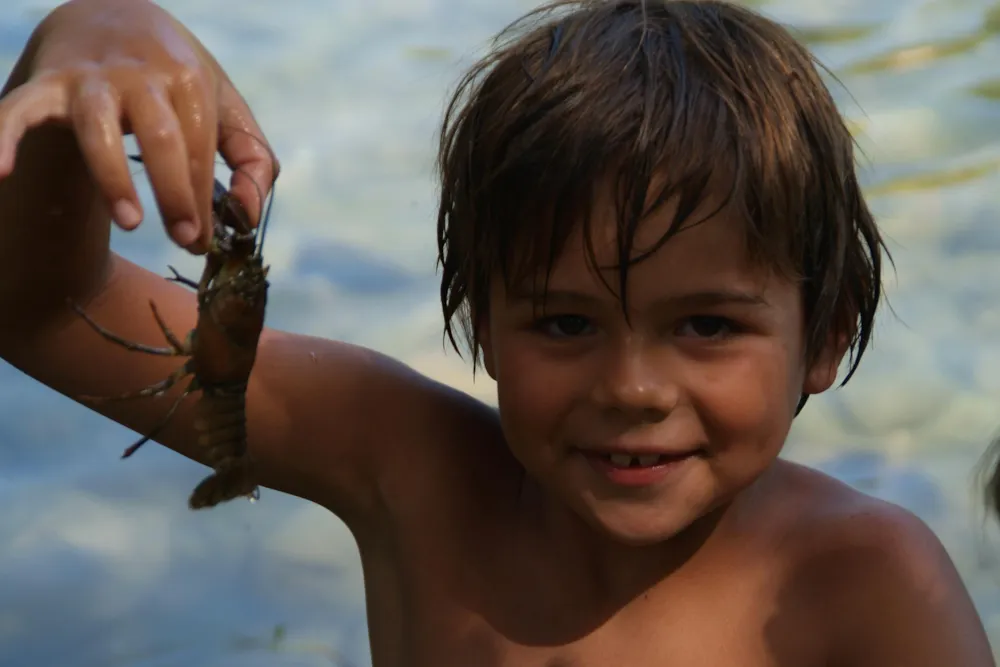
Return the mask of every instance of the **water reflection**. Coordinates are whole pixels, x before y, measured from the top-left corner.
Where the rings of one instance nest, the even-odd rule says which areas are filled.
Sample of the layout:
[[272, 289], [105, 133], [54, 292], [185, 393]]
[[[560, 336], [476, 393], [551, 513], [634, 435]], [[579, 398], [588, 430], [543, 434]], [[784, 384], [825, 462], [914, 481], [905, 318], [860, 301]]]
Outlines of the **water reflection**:
[[[787, 455], [918, 512], [940, 534], [970, 587], [996, 644], [1000, 636], [1000, 544], [972, 510], [971, 474], [983, 448], [1000, 424], [1000, 294], [998, 171], [1000, 155], [1000, 85], [995, 64], [1000, 53], [1000, 4], [981, 0], [764, 0], [752, 3], [795, 29], [845, 84], [832, 89], [864, 154], [862, 178], [894, 252], [898, 273], [887, 277], [892, 312], [884, 310], [873, 347], [848, 388], [812, 400], [793, 428]], [[39, 386], [8, 366], [0, 365], [0, 625], [0, 666], [314, 665], [369, 663], [360, 564], [354, 543], [341, 524], [317, 507], [265, 490], [259, 504], [235, 503], [209, 513], [188, 513], [184, 500], [205, 471], [171, 453], [152, 446], [125, 463], [117, 459], [134, 434]], [[379, 0], [361, 3], [290, 0], [279, 7], [265, 0], [172, 0], [162, 3], [204, 39], [248, 98], [285, 167], [267, 239], [272, 286], [269, 325], [366, 344], [399, 357], [424, 372], [492, 401], [492, 383], [443, 350], [434, 269], [434, 139], [447, 92], [472, 54], [481, 52], [493, 32], [535, 3], [525, 0]], [[197, 275], [200, 262], [170, 247], [156, 223], [129, 234], [115, 232], [114, 247], [160, 275], [169, 263]], [[41, 14], [56, 3], [46, 0], [7, 0], [0, 18], [0, 62], [9, 67]], [[144, 180], [138, 181], [147, 211], [155, 210]]]
[[866, 192], [874, 196], [899, 193], [917, 190], [929, 190], [953, 186], [977, 180], [997, 173], [1000, 168], [1000, 158], [985, 160], [976, 164], [936, 170], [888, 179], [868, 187]]
[[791, 32], [802, 42], [812, 49], [822, 45], [848, 43], [867, 39], [877, 32], [882, 26], [878, 24], [846, 24], [838, 25], [804, 27], [788, 26]]
[[930, 40], [895, 48], [870, 58], [864, 59], [846, 67], [846, 72], [850, 74], [867, 74], [895, 70], [923, 67], [938, 60], [971, 52], [1000, 33], [1000, 3], [987, 9], [984, 13], [978, 29], [967, 34]]

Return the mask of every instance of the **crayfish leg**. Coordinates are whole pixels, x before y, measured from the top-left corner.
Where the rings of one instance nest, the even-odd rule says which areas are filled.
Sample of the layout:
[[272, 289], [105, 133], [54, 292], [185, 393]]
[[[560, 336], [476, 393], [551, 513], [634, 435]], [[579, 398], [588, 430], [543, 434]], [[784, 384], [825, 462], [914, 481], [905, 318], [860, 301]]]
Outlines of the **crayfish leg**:
[[152, 300], [150, 300], [150, 305], [154, 318], [165, 337], [177, 354], [189, 356], [193, 353], [189, 346], [179, 340], [169, 327], [166, 324]]
[[178, 352], [172, 348], [158, 348], [127, 340], [108, 330], [98, 324], [77, 304], [69, 299], [69, 306], [74, 309], [94, 331], [110, 341], [122, 346], [131, 351], [146, 352], [144, 353], [166, 356], [178, 356]]
[[164, 417], [148, 434], [137, 441], [125, 449], [121, 457], [123, 459], [130, 457], [133, 454], [143, 445], [157, 436], [169, 422], [184, 399], [197, 389], [197, 383], [194, 379], [185, 390], [175, 401], [171, 406]]
[[192, 362], [189, 360], [164, 380], [139, 390], [115, 396], [99, 396], [81, 395], [79, 398], [96, 403], [125, 400], [147, 397], [157, 397], [162, 395], [179, 381], [189, 374], [193, 373]]
[[175, 267], [168, 265], [168, 269], [173, 273], [173, 277], [165, 279], [170, 282], [175, 282], [197, 290], [199, 286], [198, 283], [191, 279], [183, 276], [177, 271]]

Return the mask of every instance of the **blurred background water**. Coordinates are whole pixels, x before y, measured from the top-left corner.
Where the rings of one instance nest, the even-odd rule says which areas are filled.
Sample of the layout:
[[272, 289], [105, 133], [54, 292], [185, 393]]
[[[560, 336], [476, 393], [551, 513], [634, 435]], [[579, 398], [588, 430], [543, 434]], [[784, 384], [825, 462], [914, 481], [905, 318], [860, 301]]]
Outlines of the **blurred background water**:
[[[1000, 543], [985, 526], [971, 487], [974, 466], [1000, 422], [1000, 44], [1000, 4], [994, 0], [776, 0], [753, 5], [794, 28], [846, 87], [833, 89], [863, 148], [862, 179], [896, 258], [897, 273], [888, 275], [888, 294], [895, 312], [883, 311], [874, 346], [848, 387], [812, 400], [793, 428], [786, 456], [820, 467], [860, 489], [913, 509], [940, 534], [972, 592], [996, 646], [1000, 646]], [[185, 497], [205, 471], [163, 448], [148, 447], [126, 464], [117, 458], [134, 434], [51, 392], [0, 361], [0, 667], [369, 665], [360, 564], [353, 541], [340, 522], [315, 506], [265, 489], [260, 504], [236, 502], [207, 513], [189, 513]], [[222, 63], [250, 103], [284, 165], [267, 241], [273, 279], [268, 325], [360, 343], [391, 354], [428, 374], [493, 402], [493, 385], [443, 349], [434, 267], [434, 145], [443, 104], [458, 76], [500, 27], [537, 3], [524, 0], [283, 0], [165, 0], [161, 3], [194, 31]], [[200, 263], [169, 244], [155, 218], [133, 234], [115, 233], [115, 249], [159, 273], [170, 263], [195, 274]], [[8, 72], [33, 27], [56, 3], [42, 0], [5, 0], [0, 17], [0, 66]], [[144, 188], [146, 209], [156, 210]]]

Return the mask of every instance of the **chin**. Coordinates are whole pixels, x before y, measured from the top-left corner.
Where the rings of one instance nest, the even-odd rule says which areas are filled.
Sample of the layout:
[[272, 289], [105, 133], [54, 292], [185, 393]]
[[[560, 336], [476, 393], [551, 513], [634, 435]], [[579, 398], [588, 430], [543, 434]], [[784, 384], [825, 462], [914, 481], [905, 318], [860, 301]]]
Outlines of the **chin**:
[[684, 531], [706, 514], [693, 508], [673, 507], [664, 508], [655, 504], [599, 501], [586, 509], [585, 519], [597, 530], [610, 539], [625, 546], [638, 547], [650, 546], [668, 541]]

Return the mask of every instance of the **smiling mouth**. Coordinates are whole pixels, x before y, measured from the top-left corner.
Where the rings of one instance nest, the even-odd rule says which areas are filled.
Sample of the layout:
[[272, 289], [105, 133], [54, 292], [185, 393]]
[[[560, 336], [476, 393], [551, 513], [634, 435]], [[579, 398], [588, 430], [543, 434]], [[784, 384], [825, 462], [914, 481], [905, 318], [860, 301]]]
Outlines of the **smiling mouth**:
[[646, 468], [659, 466], [689, 458], [693, 453], [677, 454], [673, 455], [663, 454], [634, 455], [622, 453], [589, 453], [588, 455], [599, 459], [608, 464], [617, 468]]

